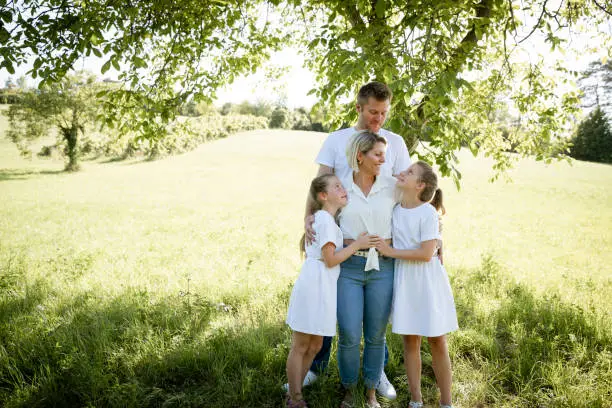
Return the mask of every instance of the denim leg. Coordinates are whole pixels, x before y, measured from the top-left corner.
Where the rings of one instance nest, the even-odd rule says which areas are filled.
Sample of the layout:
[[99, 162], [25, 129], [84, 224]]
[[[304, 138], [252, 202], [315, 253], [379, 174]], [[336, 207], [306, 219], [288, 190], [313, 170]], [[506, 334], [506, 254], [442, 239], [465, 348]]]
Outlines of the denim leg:
[[359, 377], [360, 363], [360, 345], [362, 330], [364, 303], [364, 271], [365, 259], [353, 256], [341, 264], [341, 270], [337, 285], [337, 317], [339, 329], [338, 344], [338, 362], [340, 378], [343, 385], [348, 388], [356, 385]]
[[368, 389], [375, 388], [378, 383], [382, 371], [385, 358], [385, 343], [386, 329], [391, 308], [393, 289], [393, 277], [394, 273], [393, 260], [380, 260], [380, 271], [366, 271], [365, 296], [363, 326], [365, 345], [364, 350], [363, 367], [364, 383]]
[[311, 366], [310, 370], [318, 374], [322, 374], [327, 368], [329, 361], [332, 342], [333, 337], [324, 336], [323, 339], [322, 346], [320, 350], [315, 357]]
[[387, 345], [386, 341], [386, 337], [385, 335], [385, 339], [384, 356], [384, 367], [386, 367], [388, 363], [389, 357], [388, 345]]
[[386, 335], [385, 337], [384, 354], [384, 358], [383, 371], [386, 366], [387, 366], [389, 358], [389, 354], [388, 345], [386, 341]]

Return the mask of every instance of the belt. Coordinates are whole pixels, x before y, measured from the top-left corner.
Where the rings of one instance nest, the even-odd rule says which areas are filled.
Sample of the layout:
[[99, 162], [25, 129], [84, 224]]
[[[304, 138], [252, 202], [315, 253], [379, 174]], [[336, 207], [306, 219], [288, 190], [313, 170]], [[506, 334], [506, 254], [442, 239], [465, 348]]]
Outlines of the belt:
[[[366, 250], [358, 250], [352, 255], [361, 257], [366, 258], [368, 257], [368, 251]], [[379, 257], [386, 260], [391, 259], [393, 258], [386, 256], [385, 256], [381, 254], [377, 251]]]
[[[349, 238], [343, 240], [343, 242], [344, 246], [348, 246], [356, 240], [352, 239], [347, 239]], [[392, 240], [393, 239], [389, 238], [384, 240], [391, 246], [392, 244]]]

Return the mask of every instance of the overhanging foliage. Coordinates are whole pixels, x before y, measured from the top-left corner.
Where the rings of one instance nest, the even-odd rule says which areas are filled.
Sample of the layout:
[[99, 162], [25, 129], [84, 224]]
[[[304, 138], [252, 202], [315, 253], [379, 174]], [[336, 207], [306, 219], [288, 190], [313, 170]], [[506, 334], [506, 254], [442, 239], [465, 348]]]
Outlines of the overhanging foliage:
[[232, 81], [237, 76], [253, 72], [276, 50], [290, 43], [301, 49], [318, 82], [313, 92], [332, 115], [333, 125], [355, 121], [354, 109], [343, 101], [352, 98], [360, 85], [374, 78], [389, 83], [395, 94], [389, 128], [405, 137], [411, 148], [419, 141], [428, 140], [426, 159], [438, 164], [443, 174], [452, 174], [458, 182], [455, 151], [466, 145], [474, 152], [483, 151], [494, 158], [499, 171], [509, 166], [508, 143], [490, 118], [500, 103], [512, 103], [521, 116], [522, 138], [516, 151], [546, 160], [564, 148], [565, 139], [560, 137], [579, 102], [573, 91], [562, 94], [554, 91], [559, 76], [549, 77], [540, 60], [522, 64], [511, 63], [512, 52], [538, 35], [552, 50], [563, 46], [563, 34], [583, 26], [597, 33], [599, 24], [610, 17], [611, 4], [600, 1], [558, 1], [553, 5], [547, 0], [487, 0], [460, 2], [448, 0], [385, 0], [313, 1], [281, 0], [243, 2], [235, 0], [199, 1], [133, 0], [23, 0], [4, 2], [0, 15], [5, 25], [0, 29], [0, 67], [12, 72], [32, 55], [36, 56], [30, 76], [43, 78], [41, 85], [60, 80], [82, 56], [93, 55], [106, 59], [101, 72], [112, 68], [120, 72], [121, 87], [98, 95], [105, 98], [108, 125], [123, 131], [135, 131], [148, 140], [166, 136], [166, 124], [174, 119], [178, 108], [191, 96], [200, 99], [214, 99], [216, 90]]

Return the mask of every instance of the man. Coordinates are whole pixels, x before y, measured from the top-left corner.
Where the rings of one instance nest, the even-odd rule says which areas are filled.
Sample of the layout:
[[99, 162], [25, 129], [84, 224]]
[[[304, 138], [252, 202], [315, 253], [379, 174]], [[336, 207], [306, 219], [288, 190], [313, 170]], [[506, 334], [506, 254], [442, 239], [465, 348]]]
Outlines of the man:
[[[334, 173], [342, 180], [351, 175], [353, 170], [349, 165], [346, 155], [346, 149], [352, 135], [361, 130], [368, 130], [386, 138], [388, 143], [384, 163], [381, 169], [381, 175], [396, 175], [410, 166], [411, 162], [406, 144], [402, 137], [382, 128], [390, 109], [392, 93], [388, 86], [379, 82], [370, 82], [360, 88], [357, 98], [356, 109], [358, 113], [357, 124], [353, 127], [339, 130], [329, 134], [317, 156], [316, 161], [319, 165], [318, 176], [323, 174]], [[332, 337], [325, 337], [322, 348], [315, 358], [311, 367], [304, 380], [304, 387], [310, 384], [317, 379], [317, 373], [322, 373], [326, 368], [329, 361]], [[389, 399], [396, 399], [396, 391], [386, 376], [383, 369], [380, 380], [376, 388], [379, 394]], [[312, 228], [312, 220], [307, 217], [305, 224], [307, 235], [311, 240], [314, 235]], [[385, 344], [385, 366], [388, 359], [388, 350]]]

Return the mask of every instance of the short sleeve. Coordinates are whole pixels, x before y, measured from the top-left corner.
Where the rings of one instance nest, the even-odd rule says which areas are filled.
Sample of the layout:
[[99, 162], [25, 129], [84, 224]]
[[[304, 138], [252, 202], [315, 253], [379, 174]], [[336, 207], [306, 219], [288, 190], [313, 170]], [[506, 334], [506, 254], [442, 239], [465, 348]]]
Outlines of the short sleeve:
[[327, 166], [331, 168], [335, 168], [335, 156], [333, 140], [332, 134], [329, 134], [322, 146], [315, 160], [316, 163]]
[[394, 164], [392, 170], [392, 174], [396, 175], [405, 170], [412, 164], [408, 150], [405, 141], [400, 136], [400, 142], [398, 143], [397, 156]]
[[326, 244], [330, 242], [337, 246], [337, 238], [338, 236], [337, 231], [339, 228], [335, 223], [331, 216], [322, 216], [317, 218], [314, 228], [316, 233], [316, 240], [322, 249]]
[[428, 210], [422, 216], [420, 222], [420, 242], [432, 240], [440, 238], [439, 231], [439, 218], [437, 213], [432, 206], [427, 205], [424, 207]]

